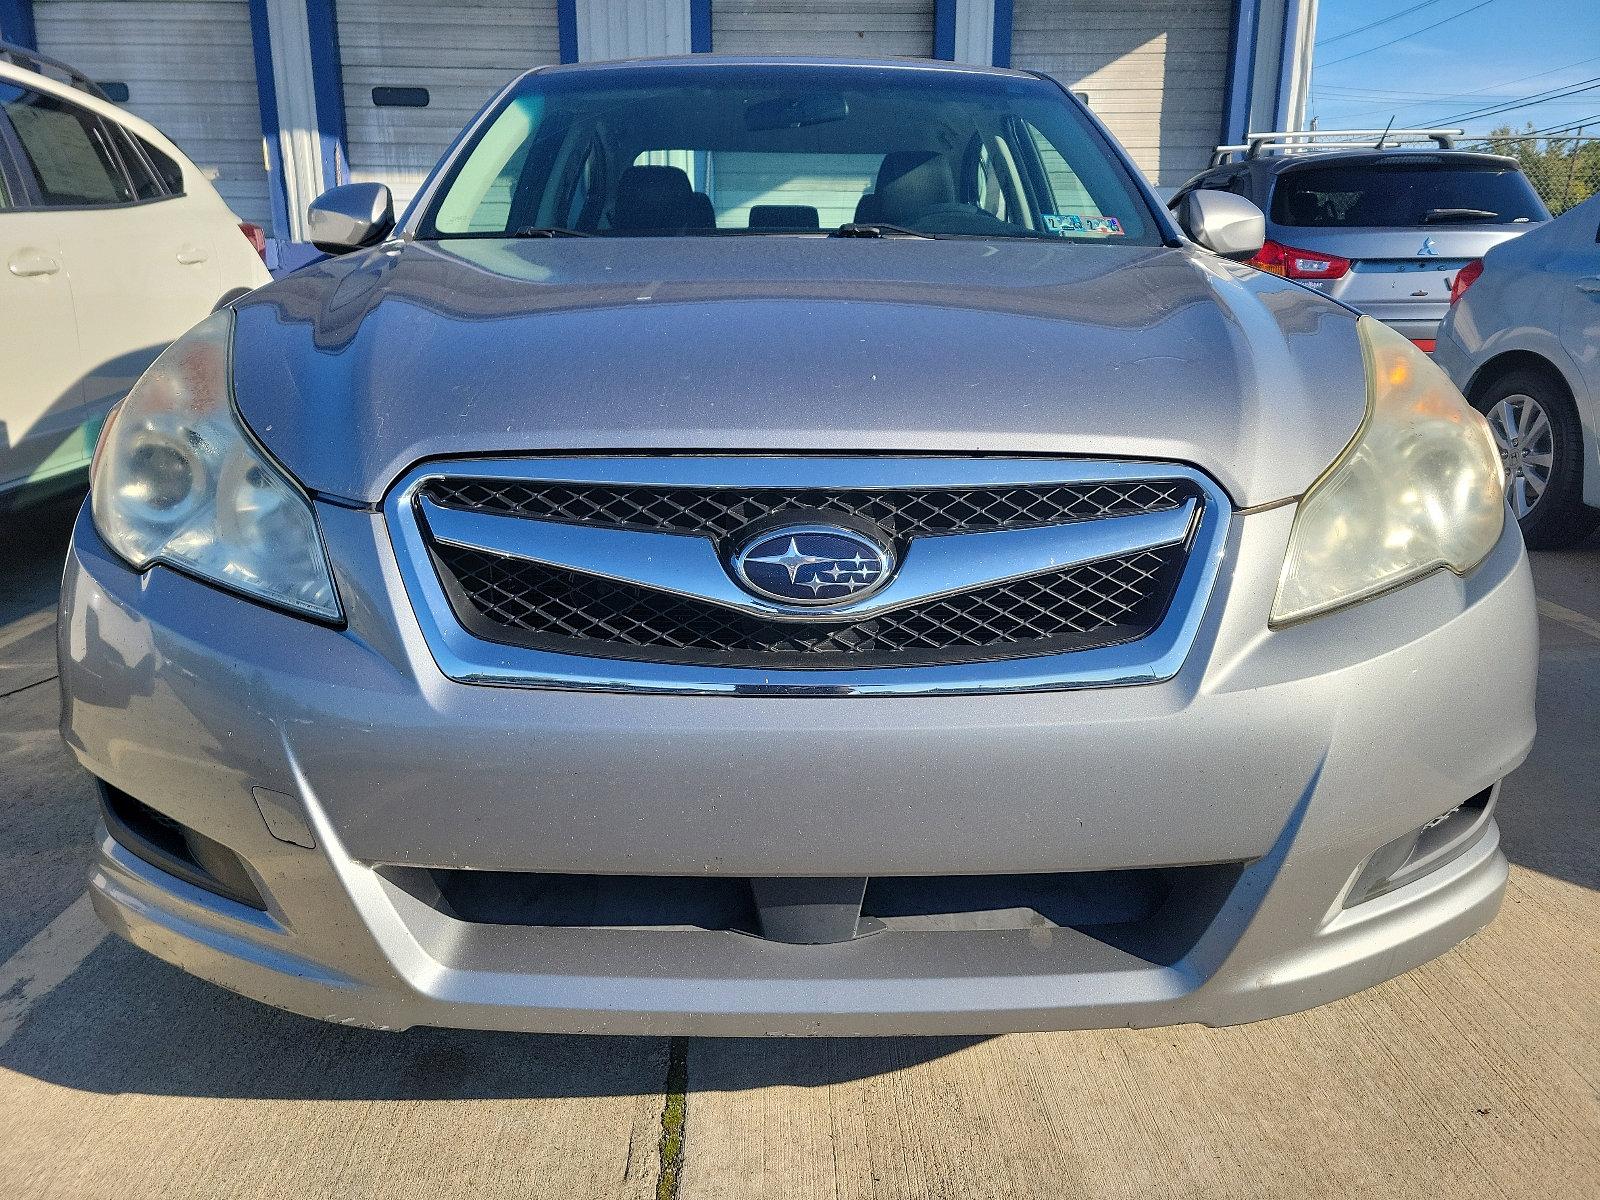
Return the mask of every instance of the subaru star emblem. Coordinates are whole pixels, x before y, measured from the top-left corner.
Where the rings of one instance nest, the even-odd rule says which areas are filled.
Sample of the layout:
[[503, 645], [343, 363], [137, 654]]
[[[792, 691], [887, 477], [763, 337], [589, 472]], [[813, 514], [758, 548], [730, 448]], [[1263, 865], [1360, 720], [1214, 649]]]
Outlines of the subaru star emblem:
[[732, 571], [741, 585], [756, 596], [790, 605], [813, 607], [838, 605], [867, 596], [887, 583], [895, 564], [892, 550], [868, 536], [837, 526], [798, 525], [762, 532], [744, 543], [732, 556]]
[[1431, 237], [1426, 237], [1417, 252], [1419, 256], [1436, 256], [1438, 252], [1435, 242]]

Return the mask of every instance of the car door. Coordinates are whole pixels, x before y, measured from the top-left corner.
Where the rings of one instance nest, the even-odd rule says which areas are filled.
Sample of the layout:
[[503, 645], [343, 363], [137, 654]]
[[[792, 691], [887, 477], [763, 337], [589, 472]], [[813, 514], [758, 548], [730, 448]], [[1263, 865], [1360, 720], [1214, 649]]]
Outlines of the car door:
[[204, 222], [195, 221], [184, 196], [173, 193], [132, 133], [110, 119], [54, 94], [32, 93], [11, 113], [17, 141], [40, 180], [39, 205], [57, 210], [61, 257], [71, 278], [82, 349], [89, 363], [83, 382], [85, 402], [105, 408], [121, 398], [162, 348], [209, 313], [221, 292], [213, 242]]
[[1585, 205], [1586, 212], [1569, 214], [1574, 228], [1568, 230], [1563, 247], [1550, 264], [1549, 274], [1557, 283], [1562, 297], [1560, 314], [1562, 347], [1577, 365], [1585, 386], [1576, 390], [1575, 398], [1585, 436], [1584, 499], [1591, 505], [1600, 504], [1600, 201], [1592, 201]]
[[34, 185], [16, 145], [6, 114], [11, 102], [25, 94], [22, 89], [0, 79], [0, 363], [4, 364], [4, 386], [0, 388], [0, 492], [78, 468], [86, 462], [98, 427], [96, 413], [87, 409], [82, 385], [85, 363], [78, 335], [71, 281], [61, 253], [58, 214], [33, 207]]

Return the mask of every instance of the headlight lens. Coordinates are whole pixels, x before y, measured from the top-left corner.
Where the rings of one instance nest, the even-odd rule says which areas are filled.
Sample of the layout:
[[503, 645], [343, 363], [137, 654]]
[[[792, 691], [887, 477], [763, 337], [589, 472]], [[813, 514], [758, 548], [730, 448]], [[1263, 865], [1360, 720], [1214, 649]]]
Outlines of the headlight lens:
[[258, 447], [233, 412], [231, 401], [231, 311], [216, 313], [169, 347], [137, 382], [104, 429], [92, 471], [92, 509], [96, 527], [107, 544], [139, 571], [159, 561], [277, 606], [331, 620], [341, 615], [329, 565], [309, 500], [286, 474]]
[[1299, 503], [1271, 619], [1274, 626], [1292, 622], [1361, 600], [1442, 567], [1464, 574], [1483, 560], [1499, 539], [1505, 520], [1503, 468], [1485, 419], [1468, 405], [1443, 371], [1398, 333], [1365, 316], [1358, 323], [1367, 373], [1368, 413], [1353, 442]]

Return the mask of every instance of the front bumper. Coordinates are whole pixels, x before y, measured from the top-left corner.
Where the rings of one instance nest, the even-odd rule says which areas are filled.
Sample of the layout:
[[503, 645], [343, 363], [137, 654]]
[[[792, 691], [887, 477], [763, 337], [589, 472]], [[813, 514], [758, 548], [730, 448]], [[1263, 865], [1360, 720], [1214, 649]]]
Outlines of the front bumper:
[[[434, 666], [405, 598], [381, 516], [340, 508], [320, 512], [351, 625], [335, 631], [251, 605], [159, 567], [138, 577], [107, 553], [84, 515], [66, 571], [61, 632], [64, 734], [81, 763], [98, 777], [238, 854], [266, 900], [265, 912], [222, 898], [155, 868], [106, 836], [91, 887], [97, 909], [115, 930], [159, 956], [234, 990], [310, 1016], [390, 1029], [420, 1024], [545, 1031], [789, 1035], [983, 1032], [1195, 1021], [1224, 1025], [1301, 1009], [1363, 988], [1444, 952], [1494, 916], [1507, 872], [1492, 819], [1445, 866], [1357, 905], [1347, 896], [1374, 852], [1497, 783], [1531, 744], [1536, 637], [1531, 579], [1515, 527], [1466, 580], [1442, 573], [1347, 611], [1269, 634], [1265, 619], [1294, 511], [1286, 507], [1233, 520], [1220, 578], [1187, 663], [1166, 684], [982, 697], [729, 697], [558, 692], [452, 683]], [[1105, 940], [1064, 926], [884, 931], [833, 945], [793, 946], [725, 930], [556, 927], [460, 920], [393, 882], [421, 869], [693, 877], [936, 876], [1176, 869], [1196, 864], [1234, 864], [1199, 927], [1176, 948]], [[288, 796], [318, 845], [311, 850], [274, 838], [251, 794], [254, 787]]]

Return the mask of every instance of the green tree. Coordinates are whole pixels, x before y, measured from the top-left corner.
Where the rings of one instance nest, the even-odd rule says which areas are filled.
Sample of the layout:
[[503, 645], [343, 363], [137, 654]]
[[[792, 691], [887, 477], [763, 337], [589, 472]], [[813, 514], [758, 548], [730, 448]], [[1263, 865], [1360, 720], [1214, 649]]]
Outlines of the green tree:
[[1550, 137], [1537, 136], [1534, 125], [1529, 124], [1520, 132], [1505, 126], [1494, 129], [1481, 141], [1482, 149], [1514, 158], [1553, 214], [1558, 214], [1588, 198], [1600, 189], [1600, 136], [1583, 136], [1581, 129], [1568, 136]]

